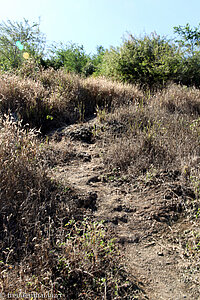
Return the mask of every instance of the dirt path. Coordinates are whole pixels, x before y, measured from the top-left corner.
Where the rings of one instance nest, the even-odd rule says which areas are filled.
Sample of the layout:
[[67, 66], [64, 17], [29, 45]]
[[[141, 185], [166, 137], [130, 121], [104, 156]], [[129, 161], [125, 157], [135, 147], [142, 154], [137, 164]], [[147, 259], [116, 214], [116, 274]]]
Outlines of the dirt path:
[[[157, 184], [143, 186], [138, 183], [122, 182], [118, 182], [104, 179], [104, 167], [102, 162], [101, 153], [104, 149], [99, 147], [98, 143], [90, 144], [79, 141], [72, 141], [82, 159], [74, 159], [65, 165], [59, 166], [52, 172], [52, 176], [61, 179], [64, 183], [68, 183], [83, 195], [95, 195], [96, 209], [94, 212], [96, 219], [105, 220], [111, 224], [115, 230], [117, 239], [122, 246], [122, 250], [125, 256], [125, 262], [131, 273], [135, 276], [143, 283], [143, 287], [146, 293], [146, 299], [157, 300], [165, 300], [200, 299], [199, 288], [198, 284], [189, 279], [186, 270], [190, 262], [184, 257], [182, 249], [179, 244], [175, 243], [173, 237], [174, 231], [178, 231], [184, 221], [177, 221], [181, 208], [181, 199], [178, 207], [174, 202], [173, 197], [169, 196], [171, 191], [178, 193], [179, 185], [176, 181], [176, 173], [173, 178], [164, 173], [159, 176]], [[165, 184], [163, 190], [163, 181], [160, 179], [168, 176], [169, 180]]]

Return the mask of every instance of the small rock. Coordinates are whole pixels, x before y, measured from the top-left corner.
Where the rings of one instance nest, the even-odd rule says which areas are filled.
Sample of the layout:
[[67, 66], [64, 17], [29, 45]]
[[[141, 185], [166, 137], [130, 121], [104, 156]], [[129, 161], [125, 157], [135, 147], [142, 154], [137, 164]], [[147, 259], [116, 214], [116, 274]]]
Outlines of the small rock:
[[111, 219], [111, 222], [116, 225], [118, 225], [118, 217], [115, 217]]
[[172, 199], [172, 195], [170, 194], [166, 194], [164, 197], [164, 199], [168, 200]]

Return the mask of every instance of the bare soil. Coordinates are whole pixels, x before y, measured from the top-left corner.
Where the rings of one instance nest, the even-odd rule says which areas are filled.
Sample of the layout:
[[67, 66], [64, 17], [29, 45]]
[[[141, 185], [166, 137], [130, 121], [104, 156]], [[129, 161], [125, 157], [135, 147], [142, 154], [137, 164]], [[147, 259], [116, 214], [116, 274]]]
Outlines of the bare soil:
[[90, 141], [73, 138], [75, 134], [69, 134], [84, 126], [75, 124], [62, 130], [62, 144], [63, 150], [69, 143], [69, 139], [76, 152], [75, 156], [64, 164], [58, 165], [51, 170], [51, 176], [57, 178], [65, 184], [74, 187], [83, 200], [77, 200], [80, 207], [84, 207], [99, 220], [105, 220], [114, 230], [117, 241], [120, 245], [125, 264], [130, 273], [136, 277], [143, 291], [138, 299], [165, 300], [200, 299], [200, 263], [186, 254], [184, 248], [188, 232], [192, 231], [195, 225], [191, 218], [185, 213], [187, 203], [195, 198], [192, 190], [183, 184], [180, 172], [176, 170], [163, 170], [151, 178], [139, 177], [134, 179], [134, 173], [131, 180], [120, 178], [107, 174], [103, 162], [102, 155], [106, 150], [106, 146], [100, 141]]

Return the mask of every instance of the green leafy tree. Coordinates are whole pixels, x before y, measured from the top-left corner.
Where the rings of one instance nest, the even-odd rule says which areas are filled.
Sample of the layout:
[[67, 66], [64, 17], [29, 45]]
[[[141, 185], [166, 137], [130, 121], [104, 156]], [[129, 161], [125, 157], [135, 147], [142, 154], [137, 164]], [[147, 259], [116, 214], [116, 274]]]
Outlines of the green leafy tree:
[[185, 57], [182, 58], [181, 67], [178, 75], [176, 80], [174, 80], [178, 83], [180, 83], [187, 86], [194, 86], [198, 88], [200, 87], [200, 55], [199, 53], [195, 53], [191, 56]]
[[41, 33], [39, 27], [39, 23], [33, 23], [31, 26], [28, 21], [29, 20], [24, 19], [23, 22], [13, 22], [9, 20], [0, 24], [0, 61], [1, 69], [7, 70], [11, 68], [17, 68], [21, 66], [24, 60], [23, 53], [27, 52], [29, 56], [33, 58], [34, 60], [39, 61], [44, 54], [45, 45], [46, 41], [44, 34]]
[[193, 55], [195, 51], [199, 51], [200, 49], [200, 24], [192, 29], [188, 22], [185, 26], [180, 26], [174, 27], [174, 33], [178, 34], [181, 38], [180, 40], [177, 40], [180, 46], [185, 48], [187, 52]]
[[102, 74], [124, 82], [137, 83], [145, 87], [153, 87], [156, 85], [161, 85], [169, 80], [173, 80], [175, 78], [179, 68], [180, 60], [179, 52], [177, 47], [164, 38], [161, 37], [155, 33], [154, 33], [149, 36], [145, 36], [144, 38], [136, 38], [131, 35], [126, 39], [121, 47], [111, 49], [105, 53], [102, 65], [101, 72]]
[[101, 65], [102, 65], [104, 56], [106, 52], [106, 50], [103, 46], [99, 45], [101, 46], [97, 46], [96, 51], [96, 52], [91, 58], [92, 62], [94, 66], [94, 75], [96, 76], [100, 75]]
[[182, 51], [182, 55], [181, 66], [180, 71], [177, 77], [177, 81], [185, 85], [189, 86], [193, 86], [193, 85], [199, 88], [200, 86], [200, 22], [198, 26], [193, 28], [187, 23], [185, 26], [180, 26], [174, 27], [174, 33], [178, 34], [181, 38], [182, 39], [177, 40], [178, 44], [180, 48], [180, 51]]
[[103, 55], [101, 64], [99, 66], [100, 70], [99, 71], [100, 74], [114, 79], [122, 79], [120, 73], [120, 69], [119, 65], [120, 59], [120, 47], [116, 47], [116, 48], [111, 46], [109, 50], [108, 48]]
[[84, 67], [83, 69], [83, 73], [86, 77], [92, 75], [98, 76], [100, 73], [100, 69], [103, 59], [104, 53], [105, 55], [105, 50], [103, 46], [97, 46], [95, 54], [91, 55], [88, 57], [88, 61]]
[[61, 43], [59, 44], [55, 44], [50, 47], [50, 53], [51, 53], [49, 57], [41, 60], [41, 63], [45, 68], [52, 67], [57, 70], [62, 67], [66, 69], [67, 71], [77, 73], [86, 76], [86, 77], [94, 74], [97, 76], [99, 73], [100, 66], [103, 60], [103, 57], [105, 53], [105, 49], [101, 46], [97, 46], [97, 53], [90, 55], [86, 54], [83, 46], [80, 46], [74, 43], [70, 43], [66, 45]]
[[86, 54], [83, 46], [80, 46], [74, 43], [71, 43], [67, 45], [61, 43], [59, 44], [54, 44], [51, 48], [51, 54], [50, 58], [46, 61], [47, 63], [46, 67], [50, 66], [56, 69], [61, 68], [59, 67], [64, 67], [67, 71], [76, 73], [80, 74], [83, 73], [83, 70], [87, 63], [90, 59], [88, 55]]
[[97, 66], [102, 63], [103, 57], [106, 51], [104, 47], [100, 45], [101, 46], [97, 46], [96, 51], [97, 53], [92, 56], [92, 60], [95, 66]]

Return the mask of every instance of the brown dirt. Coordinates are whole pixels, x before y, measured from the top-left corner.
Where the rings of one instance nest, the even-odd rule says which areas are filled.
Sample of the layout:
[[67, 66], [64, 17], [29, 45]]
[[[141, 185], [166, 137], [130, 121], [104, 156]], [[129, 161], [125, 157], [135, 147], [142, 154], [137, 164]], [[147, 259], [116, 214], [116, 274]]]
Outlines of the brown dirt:
[[[93, 143], [88, 143], [77, 140], [71, 140], [71, 143], [79, 154], [70, 161], [51, 170], [52, 177], [57, 178], [66, 184], [69, 184], [77, 190], [80, 195], [85, 195], [86, 202], [78, 204], [81, 206], [88, 206], [94, 216], [99, 220], [104, 220], [112, 226], [115, 232], [118, 243], [121, 245], [121, 250], [124, 254], [124, 261], [129, 271], [138, 279], [144, 292], [140, 299], [162, 300], [200, 299], [200, 285], [199, 264], [191, 262], [190, 257], [186, 255], [182, 246], [185, 232], [192, 230], [194, 223], [188, 218], [184, 217], [185, 203], [193, 198], [193, 192], [181, 184], [179, 172], [175, 170], [170, 172], [163, 170], [152, 179], [146, 181], [141, 177], [136, 180], [126, 181], [121, 180], [116, 181], [114, 177], [105, 176], [105, 170], [101, 154], [106, 150], [106, 146], [99, 142]], [[73, 131], [81, 125], [72, 125], [69, 129]], [[66, 146], [62, 139], [62, 147]], [[70, 138], [65, 136], [64, 140]]]

